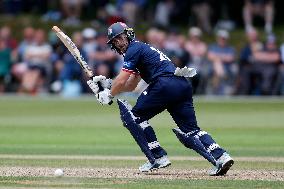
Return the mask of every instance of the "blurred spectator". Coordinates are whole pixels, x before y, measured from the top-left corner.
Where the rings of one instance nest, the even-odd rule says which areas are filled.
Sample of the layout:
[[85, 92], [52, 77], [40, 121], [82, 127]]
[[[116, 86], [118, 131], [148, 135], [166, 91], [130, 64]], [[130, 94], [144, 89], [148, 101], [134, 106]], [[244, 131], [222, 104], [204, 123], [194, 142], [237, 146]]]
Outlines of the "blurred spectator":
[[117, 7], [118, 11], [122, 14], [122, 16], [125, 20], [128, 26], [134, 27], [136, 24], [138, 17], [139, 12], [145, 5], [147, 1], [148, 0], [117, 0]]
[[18, 47], [18, 57], [19, 61], [22, 61], [23, 57], [23, 56], [25, 53], [27, 46], [33, 45], [32, 44], [34, 41], [34, 37], [35, 31], [33, 27], [26, 27], [25, 29], [24, 27], [23, 35], [23, 39], [20, 43]]
[[164, 49], [164, 43], [166, 39], [166, 33], [163, 31], [156, 28], [150, 28], [146, 33], [146, 42], [150, 44], [154, 47], [160, 49]]
[[194, 92], [200, 94], [205, 92], [206, 85], [206, 81], [208, 78], [209, 71], [209, 67], [207, 59], [206, 60], [207, 47], [206, 43], [201, 40], [202, 32], [199, 28], [195, 27], [193, 27], [189, 29], [188, 34], [189, 38], [188, 39], [185, 43], [185, 50], [189, 53], [190, 57], [190, 59], [187, 64], [186, 66], [195, 68], [197, 70], [197, 74], [193, 79], [192, 77], [193, 82], [192, 82], [194, 90]]
[[27, 71], [24, 73], [21, 87], [20, 92], [26, 92], [31, 94], [35, 94], [38, 92], [42, 92], [39, 90], [44, 90], [43, 85], [45, 80], [49, 75], [48, 76], [51, 66], [50, 61], [50, 57], [52, 50], [51, 46], [47, 43], [46, 38], [46, 34], [42, 29], [38, 29], [35, 33], [34, 39], [35, 43], [28, 46], [25, 52], [24, 57], [24, 61], [26, 62], [27, 66]]
[[217, 33], [217, 43], [209, 46], [208, 51], [208, 59], [211, 61], [212, 65], [212, 84], [208, 86], [212, 86], [212, 91], [208, 91], [209, 93], [218, 94], [224, 94], [228, 95], [233, 93], [233, 89], [236, 71], [236, 67], [234, 63], [235, 59], [235, 52], [234, 48], [228, 45], [229, 33], [225, 30], [219, 30]]
[[188, 60], [188, 54], [186, 50], [185, 52], [184, 45], [185, 39], [183, 35], [179, 34], [179, 32], [175, 29], [172, 28], [168, 33], [167, 37], [165, 38], [164, 45], [163, 43], [165, 54], [177, 65], [175, 66], [181, 67], [185, 66]]
[[273, 29], [274, 9], [274, 1], [272, 0], [245, 0], [245, 4], [243, 8], [243, 16], [246, 30], [248, 31], [249, 30], [253, 27], [253, 18], [255, 15], [264, 17], [265, 23], [265, 32], [269, 34], [270, 32], [271, 34]]
[[259, 36], [258, 31], [252, 28], [250, 30], [246, 32], [247, 39], [247, 43], [243, 49], [241, 50], [240, 57], [239, 70], [239, 74], [237, 84], [237, 88], [236, 92], [237, 94], [246, 95], [250, 94], [252, 92], [250, 90], [252, 86], [251, 75], [251, 67], [254, 62], [254, 58], [253, 57], [254, 53], [261, 51], [263, 49], [263, 45], [261, 41], [259, 40]]
[[279, 80], [280, 94], [283, 95], [284, 95], [284, 44], [282, 44], [280, 48], [281, 56], [281, 63], [279, 71], [280, 71]]
[[17, 45], [17, 40], [11, 35], [11, 31], [10, 27], [6, 26], [3, 26], [0, 31], [0, 36], [2, 39], [3, 40], [6, 42], [7, 47], [8, 47], [13, 50], [16, 49], [18, 44]]
[[83, 5], [84, 1], [85, 0], [61, 0], [61, 5], [63, 13], [65, 17], [65, 19], [64, 23], [67, 25], [76, 25], [80, 24], [80, 18]]
[[121, 15], [114, 5], [110, 4], [108, 4], [104, 7], [100, 7], [97, 12], [97, 15], [95, 21], [93, 21], [93, 24], [97, 29], [103, 26], [107, 26], [112, 24], [116, 22], [125, 22]]
[[0, 93], [4, 92], [5, 90], [5, 88], [6, 80], [9, 75], [12, 62], [11, 59], [11, 49], [7, 47], [6, 41], [4, 39], [0, 38]]
[[196, 23], [198, 27], [199, 27], [206, 32], [209, 33], [213, 30], [212, 29], [210, 21], [211, 10], [210, 3], [209, 5], [210, 0], [191, 0], [191, 10], [195, 17], [197, 22]]
[[96, 48], [97, 47], [97, 43], [96, 38], [97, 34], [96, 30], [95, 30], [92, 28], [86, 28], [82, 31], [83, 41], [84, 39], [83, 44], [83, 49], [87, 54], [87, 58], [88, 56], [89, 61], [92, 61], [92, 59], [90, 59], [90, 54], [93, 53], [93, 52]]
[[[60, 73], [60, 78], [59, 78], [63, 85], [62, 86], [62, 94], [66, 97], [74, 97], [80, 95], [82, 91], [82, 87], [81, 87], [83, 83], [81, 81], [83, 75], [82, 74], [82, 69], [75, 59], [74, 58], [70, 53], [71, 52], [66, 52], [63, 57], [64, 66], [63, 67]], [[72, 40], [75, 44], [87, 62], [86, 52], [82, 49], [83, 42], [83, 38], [81, 33], [79, 32], [75, 32], [72, 36]]]
[[28, 47], [34, 44], [34, 39], [35, 31], [33, 27], [25, 27], [23, 31], [23, 39], [18, 46], [16, 54], [17, 54], [17, 62], [14, 64], [13, 65], [11, 72], [11, 77], [12, 75], [10, 86], [11, 84], [11, 90], [13, 91], [17, 91], [18, 86], [22, 81], [23, 76], [24, 74], [27, 70], [26, 64], [22, 61], [24, 61], [24, 56]]
[[280, 53], [276, 43], [276, 39], [274, 35], [269, 35], [263, 48], [259, 51], [254, 51], [253, 54], [252, 58], [253, 64], [251, 64], [251, 71], [250, 73], [253, 80], [253, 87], [252, 85], [253, 94], [260, 95], [258, 94], [265, 95], [271, 95], [276, 93], [275, 91], [277, 86], [275, 86], [275, 82], [278, 72], [278, 68], [280, 61]]
[[170, 15], [174, 7], [175, 2], [172, 0], [165, 0], [163, 1], [159, 1], [156, 8], [155, 12], [154, 21], [157, 25], [165, 27], [169, 26], [170, 22]]
[[90, 55], [90, 60], [93, 60], [93, 64], [96, 76], [97, 75], [103, 75], [107, 77], [108, 78], [112, 78], [116, 75], [115, 70], [115, 64], [116, 64], [118, 60], [118, 56], [116, 55], [114, 51], [111, 50], [107, 43], [107, 36], [103, 33], [98, 33], [97, 40], [97, 45], [95, 51], [93, 51]]

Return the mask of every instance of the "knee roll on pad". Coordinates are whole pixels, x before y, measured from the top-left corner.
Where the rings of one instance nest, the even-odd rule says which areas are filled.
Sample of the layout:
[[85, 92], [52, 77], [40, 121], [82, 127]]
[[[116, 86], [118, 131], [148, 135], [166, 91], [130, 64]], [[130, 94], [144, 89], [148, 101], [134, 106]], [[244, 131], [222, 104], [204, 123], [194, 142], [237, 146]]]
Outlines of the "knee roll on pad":
[[[120, 102], [124, 104], [125, 108], [129, 111], [131, 111], [133, 107], [132, 108], [131, 104], [129, 104], [126, 100], [120, 99], [119, 100]], [[151, 125], [150, 124], [148, 121], [144, 121], [144, 122], [139, 123], [139, 125], [143, 130]]]
[[198, 138], [194, 136], [195, 132], [190, 133], [186, 133], [182, 132], [179, 128], [174, 128], [173, 131], [174, 132], [181, 143], [188, 148], [189, 148], [195, 151], [206, 159], [214, 165], [216, 165], [216, 161], [213, 156], [209, 153], [201, 142]]
[[155, 160], [154, 156], [149, 148], [148, 143], [145, 136], [142, 128], [137, 124], [135, 120], [136, 118], [131, 111], [130, 111], [128, 106], [127, 105], [128, 103], [124, 100], [117, 99], [117, 101], [120, 111], [120, 116], [124, 126], [125, 127], [128, 129], [143, 153], [145, 154], [151, 164], [155, 162]]

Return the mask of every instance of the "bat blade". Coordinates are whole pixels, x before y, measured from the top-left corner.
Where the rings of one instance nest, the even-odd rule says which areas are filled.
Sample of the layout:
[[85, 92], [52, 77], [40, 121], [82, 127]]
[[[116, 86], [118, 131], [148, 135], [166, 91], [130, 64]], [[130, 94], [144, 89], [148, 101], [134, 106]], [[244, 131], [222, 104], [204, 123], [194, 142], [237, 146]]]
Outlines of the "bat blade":
[[61, 41], [66, 46], [70, 53], [71, 53], [78, 63], [82, 68], [87, 75], [88, 77], [92, 78], [94, 75], [91, 69], [87, 63], [82, 56], [80, 52], [73, 41], [63, 32], [62, 32], [60, 28], [56, 26], [53, 26], [52, 30], [53, 30]]

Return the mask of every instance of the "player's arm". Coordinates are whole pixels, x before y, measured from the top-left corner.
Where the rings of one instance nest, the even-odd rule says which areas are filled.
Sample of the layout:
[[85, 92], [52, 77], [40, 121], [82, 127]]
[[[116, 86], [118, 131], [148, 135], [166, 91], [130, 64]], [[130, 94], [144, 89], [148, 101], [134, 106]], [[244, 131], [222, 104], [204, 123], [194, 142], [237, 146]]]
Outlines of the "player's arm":
[[134, 90], [136, 87], [141, 78], [140, 77], [139, 75], [135, 75], [129, 72], [123, 71], [122, 69], [119, 74], [114, 80], [112, 85], [111, 92], [110, 92], [112, 96], [114, 96], [122, 92], [125, 92]]
[[123, 93], [124, 92], [130, 92], [134, 90], [136, 89], [134, 88], [136, 88], [138, 84], [141, 79], [140, 75], [132, 74], [131, 74], [125, 85]]

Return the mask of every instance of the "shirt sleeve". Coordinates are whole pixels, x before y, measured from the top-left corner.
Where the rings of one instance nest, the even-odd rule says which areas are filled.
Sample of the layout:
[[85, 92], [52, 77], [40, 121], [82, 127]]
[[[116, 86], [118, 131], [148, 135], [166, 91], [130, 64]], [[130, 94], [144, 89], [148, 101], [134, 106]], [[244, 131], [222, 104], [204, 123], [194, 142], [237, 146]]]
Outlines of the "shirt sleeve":
[[126, 53], [124, 60], [124, 61], [123, 65], [122, 70], [130, 73], [133, 74], [139, 75], [139, 72], [137, 68], [137, 64], [139, 60], [140, 55], [140, 51], [139, 48], [134, 48], [134, 47], [130, 49], [128, 49], [128, 51]]

